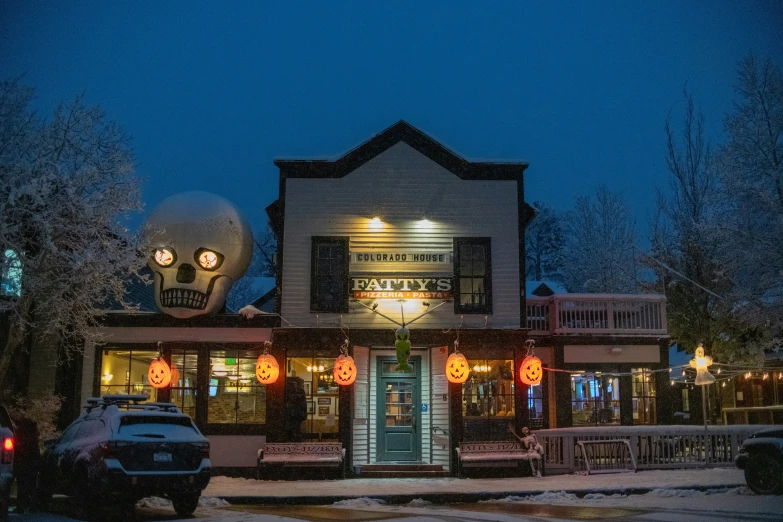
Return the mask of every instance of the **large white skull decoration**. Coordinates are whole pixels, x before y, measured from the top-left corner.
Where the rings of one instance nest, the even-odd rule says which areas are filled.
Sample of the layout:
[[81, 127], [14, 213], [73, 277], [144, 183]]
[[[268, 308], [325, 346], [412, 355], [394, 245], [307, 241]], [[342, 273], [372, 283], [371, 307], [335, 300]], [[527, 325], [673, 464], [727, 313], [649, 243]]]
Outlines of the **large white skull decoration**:
[[177, 318], [188, 318], [198, 315], [218, 312], [222, 308], [230, 288], [247, 270], [252, 257], [253, 237], [250, 225], [236, 207], [229, 201], [212, 193], [194, 191], [177, 194], [166, 199], [155, 208], [149, 217], [145, 226], [146, 241], [152, 251], [148, 264], [155, 275], [155, 295], [157, 306], [164, 312]]

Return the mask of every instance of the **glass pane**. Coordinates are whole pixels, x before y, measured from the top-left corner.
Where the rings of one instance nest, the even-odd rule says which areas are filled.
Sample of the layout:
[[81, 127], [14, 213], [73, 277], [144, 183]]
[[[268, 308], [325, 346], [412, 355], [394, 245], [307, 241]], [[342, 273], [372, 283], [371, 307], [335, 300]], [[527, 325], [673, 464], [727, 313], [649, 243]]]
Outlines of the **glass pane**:
[[127, 394], [144, 395], [150, 400], [157, 400], [157, 390], [148, 381], [148, 372], [151, 361], [159, 355], [157, 351], [150, 351], [119, 349], [104, 350], [102, 356], [101, 381], [101, 394]]
[[602, 376], [586, 373], [571, 376], [572, 393], [572, 420], [574, 425], [619, 424], [620, 411], [619, 400], [619, 378], [610, 376]]
[[210, 351], [210, 356], [208, 410], [207, 418], [209, 423], [264, 424], [266, 415], [266, 387], [257, 380], [255, 373], [256, 361], [262, 350], [219, 349]]
[[315, 353], [310, 357], [289, 357], [286, 362], [286, 432], [292, 441], [300, 437], [304, 440], [313, 441], [332, 439], [338, 433], [339, 405], [338, 397], [339, 387], [334, 381], [333, 371], [336, 358], [330, 357], [321, 357]]
[[463, 417], [469, 417], [501, 418], [506, 417], [514, 417], [514, 373], [512, 360], [496, 360], [472, 359], [468, 361], [471, 371], [468, 379], [463, 385]]
[[477, 276], [481, 276], [485, 275], [485, 250], [483, 245], [473, 245], [473, 262], [472, 266], [473, 270], [473, 275]]
[[472, 250], [471, 245], [467, 244], [463, 244], [459, 246], [459, 267], [460, 275], [465, 276], [469, 276], [473, 275], [473, 261]]

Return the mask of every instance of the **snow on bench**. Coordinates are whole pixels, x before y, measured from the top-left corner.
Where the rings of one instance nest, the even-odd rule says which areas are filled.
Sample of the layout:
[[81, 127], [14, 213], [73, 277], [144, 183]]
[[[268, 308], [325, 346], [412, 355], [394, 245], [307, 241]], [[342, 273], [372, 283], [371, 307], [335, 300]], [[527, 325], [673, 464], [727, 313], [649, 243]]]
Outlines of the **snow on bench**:
[[463, 467], [474, 467], [517, 466], [522, 462], [528, 462], [532, 458], [540, 458], [539, 454], [529, 452], [521, 442], [499, 441], [501, 442], [461, 442], [456, 449], [459, 465], [459, 473], [461, 477]]
[[259, 475], [262, 470], [270, 465], [286, 467], [335, 467], [340, 469], [341, 478], [345, 478], [345, 471], [344, 460], [346, 451], [340, 442], [329, 442], [309, 443], [268, 443], [258, 451], [257, 459]]

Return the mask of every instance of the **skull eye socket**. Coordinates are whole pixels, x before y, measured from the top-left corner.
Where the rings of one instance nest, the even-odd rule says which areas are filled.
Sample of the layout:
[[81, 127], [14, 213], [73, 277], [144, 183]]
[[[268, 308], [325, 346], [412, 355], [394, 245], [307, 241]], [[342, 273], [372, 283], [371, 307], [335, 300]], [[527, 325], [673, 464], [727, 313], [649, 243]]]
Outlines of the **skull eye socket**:
[[172, 265], [177, 259], [176, 254], [174, 250], [170, 248], [160, 248], [154, 250], [153, 254], [153, 258], [156, 263], [157, 264], [162, 267], [167, 267]]
[[194, 257], [199, 266], [205, 270], [209, 271], [213, 271], [219, 268], [222, 264], [224, 260], [224, 256], [217, 252], [204, 248], [200, 248], [195, 253]]

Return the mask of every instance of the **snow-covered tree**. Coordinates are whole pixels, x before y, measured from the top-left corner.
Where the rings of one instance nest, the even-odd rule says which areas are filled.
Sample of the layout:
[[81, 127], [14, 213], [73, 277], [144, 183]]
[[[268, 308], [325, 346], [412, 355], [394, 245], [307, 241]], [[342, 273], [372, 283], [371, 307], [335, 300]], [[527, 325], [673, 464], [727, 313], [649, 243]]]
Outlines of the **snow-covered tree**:
[[635, 223], [628, 204], [621, 194], [613, 192], [605, 186], [599, 186], [594, 199], [587, 197], [577, 197], [574, 209], [567, 213], [564, 220], [565, 242], [563, 273], [563, 281], [570, 292], [607, 293], [634, 293], [637, 289], [637, 268], [634, 256], [635, 234]]
[[274, 260], [277, 245], [272, 230], [267, 226], [262, 231], [255, 234], [254, 241], [253, 256], [249, 267], [244, 276], [234, 284], [227, 298], [227, 304], [229, 308], [236, 311], [260, 297], [253, 289], [253, 282], [258, 277], [275, 277], [276, 271]]
[[770, 59], [760, 60], [751, 55], [739, 63], [738, 79], [735, 89], [738, 96], [733, 112], [725, 118], [724, 125], [728, 140], [717, 152], [717, 162], [723, 191], [725, 211], [718, 225], [721, 242], [720, 256], [735, 282], [732, 295], [743, 318], [762, 328], [768, 346], [780, 346], [783, 342], [783, 239], [783, 75], [780, 68]]
[[536, 216], [528, 226], [525, 233], [526, 267], [527, 277], [538, 281], [547, 280], [562, 281], [564, 239], [560, 217], [552, 207], [543, 202], [535, 202], [533, 205], [536, 211]]
[[125, 284], [145, 262], [139, 258], [135, 240], [122, 223], [129, 213], [141, 210], [140, 181], [134, 172], [134, 161], [128, 137], [116, 123], [109, 121], [99, 107], [86, 105], [82, 96], [57, 107], [49, 120], [42, 119], [30, 108], [34, 91], [15, 80], [0, 82], [0, 250], [13, 266], [10, 272], [20, 276], [20, 295], [0, 300], [0, 312], [10, 316], [11, 325], [0, 360], [0, 382], [4, 380], [11, 361], [19, 352], [27, 335], [35, 332], [37, 337], [59, 340], [63, 350], [76, 349], [87, 336], [110, 298], [124, 305]]

